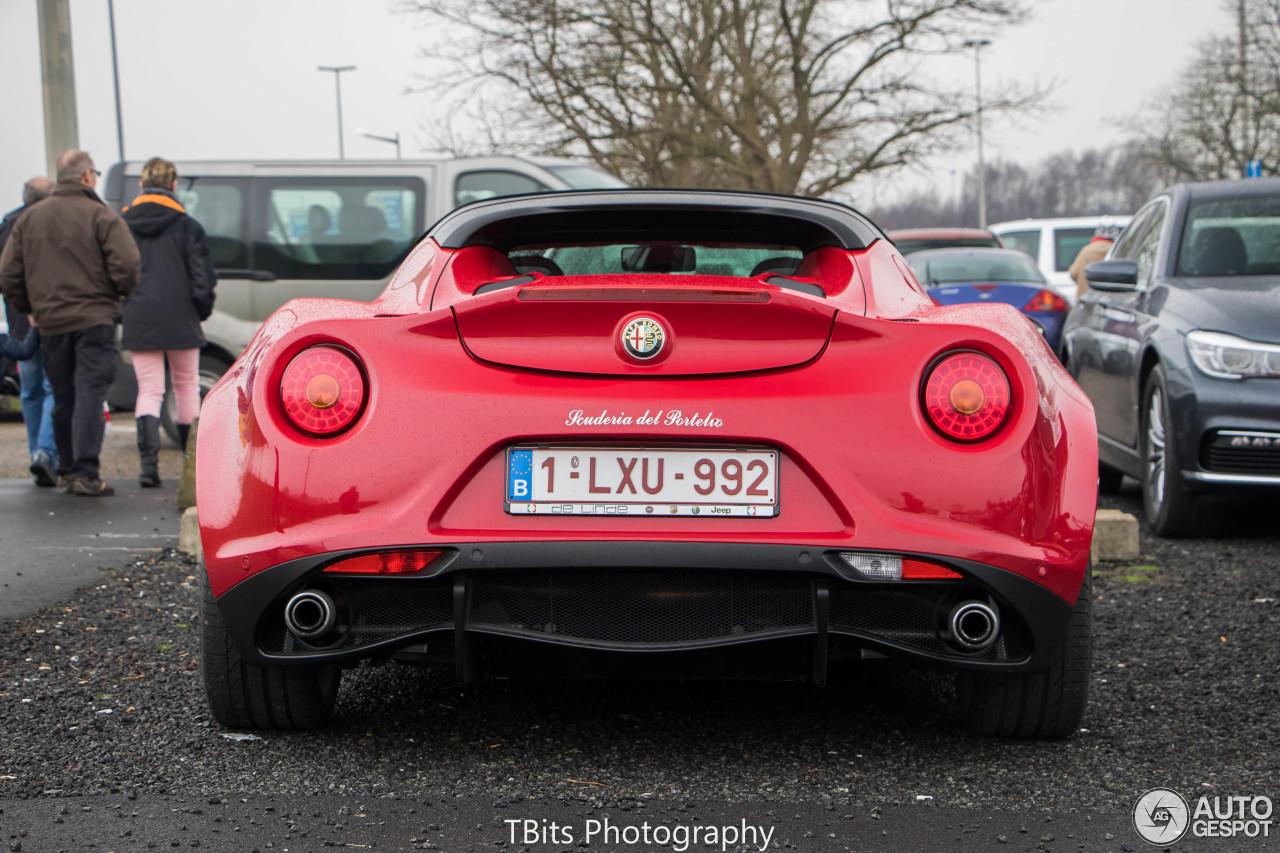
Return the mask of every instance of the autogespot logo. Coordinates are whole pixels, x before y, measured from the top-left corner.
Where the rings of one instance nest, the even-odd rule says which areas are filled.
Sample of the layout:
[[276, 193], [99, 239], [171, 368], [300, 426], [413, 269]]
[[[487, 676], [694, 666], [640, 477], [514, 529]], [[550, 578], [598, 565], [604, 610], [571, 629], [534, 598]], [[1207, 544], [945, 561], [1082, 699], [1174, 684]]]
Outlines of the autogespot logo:
[[1151, 844], [1162, 845], [1174, 843], [1181, 839], [1188, 829], [1189, 823], [1189, 811], [1187, 803], [1180, 794], [1168, 788], [1154, 788], [1143, 794], [1135, 805], [1133, 816], [1133, 823], [1136, 830], [1143, 839]]

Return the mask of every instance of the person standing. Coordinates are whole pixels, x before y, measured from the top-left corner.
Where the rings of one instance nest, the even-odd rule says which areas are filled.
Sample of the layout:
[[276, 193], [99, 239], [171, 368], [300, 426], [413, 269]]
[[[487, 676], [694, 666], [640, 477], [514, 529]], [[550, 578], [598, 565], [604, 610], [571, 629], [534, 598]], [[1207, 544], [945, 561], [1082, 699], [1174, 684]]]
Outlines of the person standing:
[[53, 424], [60, 476], [70, 494], [95, 497], [113, 495], [115, 490], [100, 478], [100, 459], [104, 428], [103, 408], [107, 391], [114, 379], [118, 357], [114, 329], [120, 318], [122, 300], [133, 292], [138, 282], [140, 263], [139, 251], [124, 221], [101, 201], [94, 191], [99, 175], [89, 153], [72, 148], [57, 160], [57, 183], [49, 198], [31, 208], [15, 224], [0, 261], [0, 288], [15, 310], [31, 315], [42, 336], [42, 355], [54, 395]]
[[[38, 487], [51, 487], [56, 485], [57, 453], [52, 424], [53, 396], [52, 389], [44, 371], [43, 361], [38, 347], [31, 356], [22, 360], [16, 360], [19, 374], [21, 407], [27, 432], [31, 463], [29, 469]], [[53, 189], [53, 182], [41, 175], [27, 181], [23, 189], [23, 205], [7, 214], [0, 222], [0, 255], [8, 240], [10, 233], [20, 216], [36, 203], [48, 197]], [[5, 301], [6, 319], [11, 334], [17, 339], [27, 335], [31, 327], [26, 315], [16, 311]]]
[[1113, 244], [1123, 230], [1123, 226], [1104, 220], [1096, 228], [1092, 238], [1077, 254], [1069, 268], [1069, 273], [1077, 285], [1077, 300], [1090, 289], [1084, 270], [1088, 264], [1105, 259]]
[[165, 390], [165, 365], [167, 360], [172, 380], [180, 442], [185, 449], [192, 421], [198, 415], [200, 403], [198, 379], [199, 353], [205, 342], [200, 322], [212, 314], [216, 281], [203, 227], [185, 211], [175, 195], [178, 175], [174, 164], [156, 156], [143, 165], [139, 185], [142, 192], [122, 214], [138, 245], [142, 262], [140, 284], [123, 305], [122, 347], [130, 351], [138, 388], [135, 410], [140, 464], [139, 482], [145, 487], [161, 486], [157, 460], [160, 443], [160, 416]]

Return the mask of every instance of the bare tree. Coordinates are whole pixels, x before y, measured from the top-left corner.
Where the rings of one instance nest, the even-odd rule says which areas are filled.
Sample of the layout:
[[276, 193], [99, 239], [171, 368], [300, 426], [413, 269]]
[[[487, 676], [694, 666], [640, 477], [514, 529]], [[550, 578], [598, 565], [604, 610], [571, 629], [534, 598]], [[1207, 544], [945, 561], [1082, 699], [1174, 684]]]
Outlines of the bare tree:
[[[824, 195], [861, 176], [917, 162], [950, 146], [977, 107], [965, 77], [953, 86], [931, 86], [917, 67], [925, 56], [958, 51], [966, 36], [993, 31], [1020, 18], [1020, 0], [404, 0], [401, 9], [437, 22], [453, 39], [435, 47], [465, 68], [464, 102], [484, 98], [490, 115], [498, 102], [511, 130], [505, 146], [586, 157], [636, 184], [658, 186], [701, 186]], [[995, 92], [983, 100], [986, 113], [1032, 105], [1042, 93]]]
[[1263, 174], [1280, 175], [1280, 0], [1230, 0], [1229, 7], [1239, 15], [1239, 33], [1233, 37], [1215, 37], [1207, 40], [1171, 95], [1154, 101], [1131, 127], [1138, 139], [1145, 158], [1185, 180], [1202, 180], [1244, 177], [1249, 160], [1261, 160]]

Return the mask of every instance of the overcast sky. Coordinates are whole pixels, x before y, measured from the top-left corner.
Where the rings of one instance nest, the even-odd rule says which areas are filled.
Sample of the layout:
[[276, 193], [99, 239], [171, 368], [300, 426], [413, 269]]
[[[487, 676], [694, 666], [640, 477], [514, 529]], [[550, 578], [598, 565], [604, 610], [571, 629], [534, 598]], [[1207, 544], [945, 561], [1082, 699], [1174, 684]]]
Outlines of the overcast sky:
[[[422, 153], [420, 128], [432, 119], [433, 99], [406, 91], [425, 67], [417, 49], [427, 38], [411, 19], [391, 13], [391, 0], [114, 0], [126, 156], [135, 160], [157, 155], [176, 160], [202, 158], [322, 158], [338, 156], [334, 74], [317, 71], [318, 65], [357, 65], [357, 71], [342, 74], [342, 102], [347, 158], [394, 158], [394, 145], [357, 136], [356, 127], [389, 137], [400, 132], [406, 157]], [[1233, 32], [1233, 19], [1220, 0], [1031, 0], [1034, 21], [994, 36], [982, 54], [983, 89], [1008, 81], [1058, 83], [1054, 109], [1034, 120], [986, 122], [986, 157], [1031, 162], [1057, 151], [1110, 145], [1123, 137], [1115, 122], [1173, 83], [1203, 37]], [[0, 98], [4, 119], [0, 140], [0, 213], [18, 205], [23, 181], [45, 170], [36, 0], [0, 0]], [[103, 0], [70, 0], [80, 142], [103, 170], [118, 158], [107, 3]], [[933, 180], [949, 193], [952, 170], [972, 167], [976, 153], [940, 159], [899, 181], [905, 186]], [[972, 54], [939, 61], [938, 75], [955, 80], [973, 80]], [[893, 188], [882, 182], [863, 193], [891, 193]], [[873, 208], [873, 198], [853, 199], [859, 205]]]

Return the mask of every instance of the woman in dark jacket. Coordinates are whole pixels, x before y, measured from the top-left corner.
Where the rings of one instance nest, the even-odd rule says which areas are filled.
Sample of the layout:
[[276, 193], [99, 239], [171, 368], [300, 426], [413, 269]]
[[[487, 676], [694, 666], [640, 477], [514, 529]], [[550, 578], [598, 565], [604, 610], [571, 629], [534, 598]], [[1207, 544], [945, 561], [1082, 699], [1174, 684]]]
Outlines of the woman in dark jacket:
[[165, 364], [167, 360], [174, 390], [178, 431], [183, 448], [200, 405], [198, 378], [199, 353], [205, 342], [200, 323], [212, 313], [216, 280], [203, 227], [186, 213], [174, 194], [178, 178], [175, 166], [167, 160], [153, 157], [142, 168], [139, 194], [123, 214], [141, 253], [142, 269], [138, 287], [123, 305], [122, 347], [130, 351], [139, 389], [136, 402], [137, 440], [141, 462], [139, 482], [145, 487], [161, 486], [158, 468], [161, 408], [165, 390]]

